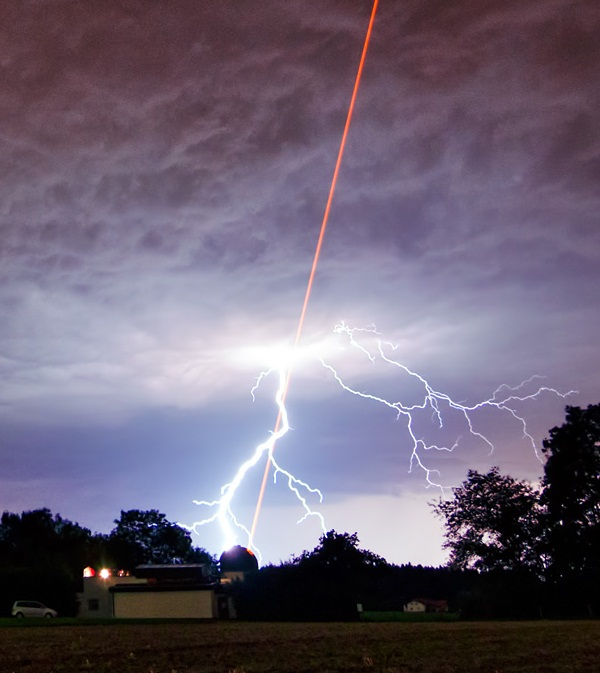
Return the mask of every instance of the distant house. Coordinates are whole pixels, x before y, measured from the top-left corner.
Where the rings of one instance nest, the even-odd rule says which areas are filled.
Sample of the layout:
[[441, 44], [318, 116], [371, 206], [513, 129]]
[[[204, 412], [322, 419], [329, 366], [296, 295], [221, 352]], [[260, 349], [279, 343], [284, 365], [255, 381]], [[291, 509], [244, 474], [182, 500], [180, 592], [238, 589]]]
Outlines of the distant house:
[[404, 605], [404, 612], [439, 613], [443, 613], [448, 612], [448, 604], [446, 600], [441, 600], [422, 598], [418, 598], [410, 601]]
[[111, 618], [201, 618], [210, 619], [235, 616], [230, 598], [210, 575], [210, 568], [204, 564], [186, 565], [144, 565], [136, 567], [132, 574], [106, 571], [84, 573], [83, 590], [79, 595], [79, 617]]

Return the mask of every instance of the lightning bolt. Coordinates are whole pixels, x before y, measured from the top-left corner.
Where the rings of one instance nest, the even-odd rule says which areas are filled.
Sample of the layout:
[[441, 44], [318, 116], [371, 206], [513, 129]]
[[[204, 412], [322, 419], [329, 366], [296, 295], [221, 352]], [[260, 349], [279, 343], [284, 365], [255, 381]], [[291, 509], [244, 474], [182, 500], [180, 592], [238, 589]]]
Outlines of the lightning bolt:
[[[422, 391], [420, 397], [410, 405], [358, 390], [346, 384], [334, 367], [321, 359], [322, 364], [346, 392], [364, 399], [384, 405], [394, 411], [398, 419], [404, 418], [411, 447], [409, 466], [409, 474], [416, 466], [424, 472], [427, 486], [433, 486], [440, 489], [443, 495], [448, 487], [439, 483], [432, 475], [440, 476], [439, 470], [427, 467], [421, 455], [432, 450], [451, 452], [459, 446], [462, 438], [458, 437], [451, 446], [428, 443], [424, 437], [417, 436], [415, 428], [415, 413], [430, 410], [433, 418], [440, 429], [444, 427], [444, 418], [450, 411], [459, 414], [466, 424], [468, 434], [488, 447], [491, 454], [494, 450], [494, 445], [488, 437], [476, 428], [475, 414], [485, 408], [492, 409], [509, 414], [521, 427], [523, 436], [529, 443], [537, 459], [542, 462], [534, 438], [528, 430], [526, 419], [518, 411], [514, 404], [536, 399], [545, 392], [564, 398], [578, 391], [571, 390], [565, 394], [551, 387], [540, 385], [527, 392], [529, 385], [545, 377], [536, 374], [515, 386], [501, 384], [490, 397], [475, 404], [469, 405], [455, 401], [448, 394], [438, 391], [422, 376], [388, 354], [397, 350], [398, 345], [382, 340], [374, 325], [364, 328], [351, 328], [342, 322], [334, 327], [335, 333], [346, 337], [351, 347], [356, 349], [373, 364], [378, 360], [398, 369], [404, 376], [417, 382]], [[365, 335], [374, 338], [375, 346], [370, 348], [364, 344], [360, 337]]]
[[[564, 398], [576, 392], [572, 390], [566, 393], [538, 383], [543, 377], [535, 375], [515, 386], [502, 384], [486, 399], [471, 405], [453, 400], [448, 394], [437, 390], [421, 375], [390, 355], [399, 349], [396, 344], [383, 340], [375, 327], [352, 328], [342, 322], [334, 327], [334, 333], [373, 365], [379, 361], [386, 367], [398, 369], [405, 382], [416, 383], [418, 390], [412, 393], [414, 401], [410, 403], [398, 401], [360, 390], [347, 384], [337, 370], [322, 358], [317, 358], [344, 391], [367, 401], [383, 405], [395, 413], [398, 419], [404, 419], [410, 454], [408, 472], [418, 469], [423, 472], [426, 486], [440, 489], [443, 495], [451, 487], [440, 484], [440, 471], [429, 466], [423, 454], [434, 451], [453, 452], [461, 443], [464, 437], [458, 436], [451, 445], [429, 442], [416, 431], [418, 414], [429, 412], [433, 423], [441, 429], [450, 414], [458, 415], [463, 421], [469, 435], [488, 449], [491, 454], [494, 450], [494, 444], [483, 432], [477, 429], [477, 414], [486, 408], [507, 414], [520, 426], [523, 436], [531, 446], [535, 456], [541, 461], [533, 435], [529, 432], [524, 415], [518, 411], [518, 405], [547, 393]], [[326, 528], [324, 516], [312, 507], [309, 501], [317, 500], [322, 504], [323, 497], [321, 491], [309, 485], [281, 466], [274, 456], [275, 445], [291, 430], [285, 402], [285, 393], [290, 371], [289, 367], [279, 366], [260, 373], [251, 392], [253, 399], [263, 380], [275, 374], [278, 378], [275, 401], [281, 420], [265, 441], [256, 446], [250, 458], [241, 464], [231, 481], [222, 487], [220, 497], [214, 501], [197, 500], [193, 503], [213, 510], [210, 515], [186, 528], [197, 534], [202, 526], [212, 523], [219, 523], [223, 535], [224, 549], [233, 546], [242, 534], [261, 562], [261, 552], [253, 542], [251, 530], [241, 522], [235, 514], [233, 504], [236, 493], [249, 472], [265, 457], [273, 472], [273, 483], [279, 478], [285, 479], [288, 488], [299, 503], [303, 513], [297, 523], [316, 516], [324, 533]], [[405, 385], [410, 390], [415, 386]]]
[[282, 366], [275, 369], [270, 369], [260, 374], [251, 392], [253, 398], [262, 381], [269, 376], [275, 374], [279, 377], [275, 399], [280, 421], [266, 440], [256, 446], [250, 458], [241, 464], [231, 481], [222, 487], [220, 497], [214, 501], [194, 500], [194, 504], [206, 507], [213, 511], [209, 516], [188, 526], [184, 524], [179, 524], [197, 534], [200, 527], [212, 523], [218, 523], [222, 532], [224, 549], [231, 547], [236, 543], [239, 534], [244, 534], [247, 540], [247, 546], [253, 550], [261, 563], [262, 557], [260, 550], [253, 542], [250, 530], [236, 516], [233, 507], [233, 501], [237, 491], [248, 473], [266, 455], [268, 463], [273, 469], [273, 484], [280, 477], [286, 480], [288, 488], [295, 496], [304, 512], [298, 521], [300, 523], [310, 517], [314, 517], [319, 520], [322, 530], [326, 532], [325, 521], [321, 514], [310, 506], [308, 498], [316, 497], [321, 504], [323, 497], [321, 491], [309, 485], [285, 469], [274, 458], [274, 447], [290, 430], [288, 415], [285, 403], [285, 394], [289, 373], [288, 369]]

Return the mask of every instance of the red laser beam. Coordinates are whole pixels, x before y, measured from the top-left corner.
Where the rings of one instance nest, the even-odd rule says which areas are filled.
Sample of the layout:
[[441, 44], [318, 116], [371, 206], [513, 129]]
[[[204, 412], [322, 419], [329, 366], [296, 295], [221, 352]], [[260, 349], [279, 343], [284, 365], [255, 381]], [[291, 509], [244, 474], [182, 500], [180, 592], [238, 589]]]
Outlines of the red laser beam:
[[[318, 264], [331, 209], [333, 199], [348, 135], [357, 96], [378, 6], [380, 0], [374, 0], [369, 22], [365, 38], [342, 136], [324, 213], [314, 256], [294, 341], [293, 352], [297, 349], [301, 336]], [[271, 461], [267, 459], [258, 497], [248, 543], [248, 548], [252, 545], [263, 501], [271, 465]], [[282, 396], [283, 405], [287, 397], [293, 365], [289, 364]], [[273, 435], [279, 431], [282, 419], [281, 411], [279, 411], [274, 427]], [[275, 449], [274, 444], [271, 451]]]

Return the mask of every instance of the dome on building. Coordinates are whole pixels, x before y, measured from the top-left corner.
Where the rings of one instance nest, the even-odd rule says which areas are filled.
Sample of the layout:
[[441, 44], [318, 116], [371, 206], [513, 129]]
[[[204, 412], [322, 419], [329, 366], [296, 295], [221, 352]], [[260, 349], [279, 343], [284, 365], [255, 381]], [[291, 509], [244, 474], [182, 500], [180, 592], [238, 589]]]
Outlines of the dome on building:
[[258, 569], [258, 562], [256, 557], [252, 551], [239, 545], [237, 545], [225, 551], [221, 555], [219, 562], [221, 572], [246, 572]]

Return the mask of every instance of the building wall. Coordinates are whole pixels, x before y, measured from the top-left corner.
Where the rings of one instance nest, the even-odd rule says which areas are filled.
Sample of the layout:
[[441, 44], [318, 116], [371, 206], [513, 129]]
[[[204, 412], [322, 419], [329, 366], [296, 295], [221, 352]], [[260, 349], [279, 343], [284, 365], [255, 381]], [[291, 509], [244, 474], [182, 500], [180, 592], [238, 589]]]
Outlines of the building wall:
[[113, 593], [114, 607], [114, 617], [119, 618], [210, 618], [216, 617], [214, 590], [190, 590], [188, 591], [159, 591], [137, 592], [117, 592]]
[[108, 618], [113, 617], [113, 600], [112, 595], [109, 591], [110, 587], [116, 584], [139, 584], [143, 582], [134, 577], [126, 577], [112, 576], [105, 579], [98, 576], [83, 578], [83, 592], [78, 595], [78, 616], [85, 618]]

